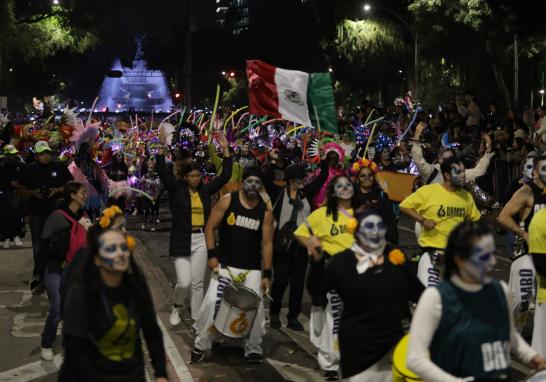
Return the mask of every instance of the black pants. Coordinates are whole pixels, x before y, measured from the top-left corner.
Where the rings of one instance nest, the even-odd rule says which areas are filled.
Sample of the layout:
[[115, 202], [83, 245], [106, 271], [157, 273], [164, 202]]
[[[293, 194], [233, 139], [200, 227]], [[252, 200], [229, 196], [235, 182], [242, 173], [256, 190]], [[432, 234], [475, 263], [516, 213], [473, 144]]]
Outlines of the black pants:
[[34, 268], [33, 275], [36, 276], [38, 272], [37, 271], [36, 263], [37, 261], [41, 239], [42, 234], [45, 223], [47, 217], [31, 216], [29, 221], [33, 250]]
[[270, 304], [270, 314], [275, 315], [279, 314], [282, 306], [283, 295], [290, 284], [289, 305], [288, 318], [297, 318], [301, 311], [301, 305], [304, 289], [306, 272], [308, 261], [308, 256], [305, 249], [299, 246], [295, 249], [295, 253], [291, 255], [284, 255], [275, 252], [273, 258], [274, 277], [273, 278], [271, 296], [273, 300]]

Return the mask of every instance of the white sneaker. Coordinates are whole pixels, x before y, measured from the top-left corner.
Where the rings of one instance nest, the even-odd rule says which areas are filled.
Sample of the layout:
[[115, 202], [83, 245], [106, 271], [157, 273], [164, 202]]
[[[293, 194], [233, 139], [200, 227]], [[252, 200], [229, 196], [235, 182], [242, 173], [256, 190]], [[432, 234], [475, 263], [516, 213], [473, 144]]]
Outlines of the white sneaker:
[[179, 311], [177, 307], [173, 306], [171, 314], [170, 313], [169, 321], [172, 326], [176, 326], [180, 324], [181, 320]]
[[5, 249], [9, 249], [10, 247], [10, 241], [11, 240], [7, 239], [4, 241], [3, 248]]
[[14, 240], [15, 246], [20, 247], [23, 245], [23, 244], [19, 236], [15, 236]]
[[49, 362], [53, 361], [54, 357], [54, 356], [53, 352], [51, 348], [41, 348], [41, 359], [44, 361]]

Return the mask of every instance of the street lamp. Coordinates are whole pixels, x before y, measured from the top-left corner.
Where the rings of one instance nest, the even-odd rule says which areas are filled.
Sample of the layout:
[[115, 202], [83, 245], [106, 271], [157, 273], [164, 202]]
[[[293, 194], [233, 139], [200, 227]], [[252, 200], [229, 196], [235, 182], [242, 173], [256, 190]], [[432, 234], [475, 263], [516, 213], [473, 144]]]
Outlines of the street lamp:
[[[405, 19], [396, 12], [388, 8], [378, 6], [374, 6], [373, 8], [384, 11], [389, 13], [398, 19], [409, 31], [414, 40], [414, 80], [415, 84], [414, 93], [417, 94], [418, 84], [418, 40], [416, 31], [414, 31]], [[369, 12], [373, 9], [371, 5], [366, 3], [363, 7], [365, 13]]]
[[59, 0], [53, 0], [53, 4], [56, 5], [60, 4], [59, 3]]

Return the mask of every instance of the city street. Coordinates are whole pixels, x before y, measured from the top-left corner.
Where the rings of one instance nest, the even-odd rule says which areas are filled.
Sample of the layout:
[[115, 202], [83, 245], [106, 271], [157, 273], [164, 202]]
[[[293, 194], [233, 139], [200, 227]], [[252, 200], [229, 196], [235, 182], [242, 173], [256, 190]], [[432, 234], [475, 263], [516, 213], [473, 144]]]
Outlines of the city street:
[[[310, 309], [309, 295], [305, 294], [302, 320], [307, 332], [300, 333], [284, 328], [280, 330], [268, 330], [264, 340], [265, 362], [260, 365], [248, 365], [244, 359], [241, 345], [236, 341], [220, 341], [202, 363], [195, 365], [189, 363], [193, 339], [189, 314], [185, 311], [183, 323], [172, 329], [168, 321], [173, 295], [172, 290], [175, 280], [174, 268], [168, 257], [169, 220], [171, 215], [163, 208], [157, 232], [141, 230], [139, 217], [129, 217], [130, 230], [138, 239], [136, 258], [147, 277], [163, 333], [168, 359], [169, 374], [172, 381], [319, 381], [323, 380], [314, 360], [315, 350], [309, 341], [308, 320]], [[53, 350], [57, 355], [53, 363], [42, 363], [39, 358], [40, 335], [47, 312], [48, 303], [45, 295], [32, 297], [27, 285], [32, 267], [32, 255], [28, 235], [22, 248], [0, 251], [0, 355], [0, 381], [55, 381], [61, 360], [60, 336]], [[399, 226], [402, 247], [411, 253], [417, 249], [409, 221], [403, 218]], [[509, 267], [502, 240], [498, 237], [497, 244], [500, 248], [496, 272], [497, 277], [507, 280]], [[522, 376], [517, 370], [524, 371], [524, 367], [514, 362], [513, 371], [515, 376]], [[148, 363], [148, 378], [153, 375]]]

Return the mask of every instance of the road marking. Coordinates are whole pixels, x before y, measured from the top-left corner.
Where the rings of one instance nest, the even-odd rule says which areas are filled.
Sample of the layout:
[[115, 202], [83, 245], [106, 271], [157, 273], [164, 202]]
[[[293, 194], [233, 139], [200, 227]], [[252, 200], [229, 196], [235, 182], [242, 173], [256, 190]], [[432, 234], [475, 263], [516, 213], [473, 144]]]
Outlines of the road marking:
[[411, 229], [401, 225], [398, 225], [398, 228], [403, 231], [413, 233], [415, 233], [415, 229]]
[[266, 360], [285, 380], [295, 382], [304, 382], [313, 381], [320, 382], [324, 381], [324, 377], [319, 374], [317, 370], [313, 370], [296, 364], [282, 362], [267, 358]]
[[161, 318], [158, 315], [157, 318], [158, 324], [162, 332], [165, 349], [166, 352], [178, 377], [181, 382], [194, 382], [193, 378], [185, 362], [181, 356], [174, 342], [162, 322]]
[[62, 354], [56, 354], [52, 362], [47, 362], [39, 361], [31, 363], [9, 370], [0, 373], [0, 382], [24, 382], [29, 381], [55, 373], [59, 370], [63, 360]]

